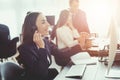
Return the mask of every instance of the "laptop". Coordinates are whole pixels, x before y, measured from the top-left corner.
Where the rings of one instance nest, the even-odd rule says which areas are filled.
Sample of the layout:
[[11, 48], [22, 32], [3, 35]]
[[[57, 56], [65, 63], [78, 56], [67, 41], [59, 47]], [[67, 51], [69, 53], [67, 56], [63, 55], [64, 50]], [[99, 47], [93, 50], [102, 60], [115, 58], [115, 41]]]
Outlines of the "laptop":
[[97, 63], [97, 58], [91, 57], [88, 52], [80, 52], [72, 56], [71, 57], [72, 62], [77, 65], [78, 64], [84, 64], [89, 65], [93, 65]]
[[71, 67], [65, 76], [65, 77], [70, 78], [74, 78], [81, 79], [85, 71], [86, 67], [86, 65], [72, 65]]

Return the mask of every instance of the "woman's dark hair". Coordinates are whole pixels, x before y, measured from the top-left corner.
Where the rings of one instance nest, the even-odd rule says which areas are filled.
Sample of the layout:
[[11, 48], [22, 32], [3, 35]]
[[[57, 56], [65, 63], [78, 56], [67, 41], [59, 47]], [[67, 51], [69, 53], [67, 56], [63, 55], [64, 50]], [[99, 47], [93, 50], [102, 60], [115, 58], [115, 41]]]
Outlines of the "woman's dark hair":
[[56, 27], [57, 25], [57, 28], [62, 26], [65, 25], [66, 21], [67, 22], [69, 15], [69, 11], [67, 10], [63, 10], [60, 14], [58, 21]]
[[56, 29], [63, 26], [63, 24], [64, 26], [67, 21], [69, 16], [69, 11], [68, 10], [65, 10], [61, 11], [61, 12], [57, 23], [53, 29], [51, 35], [51, 39], [54, 39], [56, 35]]
[[25, 18], [24, 23], [22, 28], [23, 42], [21, 43], [29, 43], [33, 42], [33, 35], [35, 31], [36, 29], [37, 31], [36, 21], [39, 14], [42, 14], [38, 12], [28, 12]]

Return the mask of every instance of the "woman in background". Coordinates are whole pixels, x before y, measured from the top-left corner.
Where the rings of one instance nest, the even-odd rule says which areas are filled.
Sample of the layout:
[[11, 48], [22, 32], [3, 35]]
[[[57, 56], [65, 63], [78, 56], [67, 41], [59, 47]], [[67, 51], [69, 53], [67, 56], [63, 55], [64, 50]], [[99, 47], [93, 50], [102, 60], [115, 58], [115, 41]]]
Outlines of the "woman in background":
[[[79, 9], [80, 4], [79, 6], [80, 2], [79, 0], [69, 0], [69, 9], [68, 9], [71, 14], [73, 27], [78, 30], [79, 33], [83, 32], [84, 32], [85, 35], [89, 35], [90, 33], [89, 26], [88, 26], [86, 14], [83, 10]], [[56, 35], [55, 33], [56, 31], [55, 32], [56, 28], [56, 25], [53, 29], [52, 33], [51, 34], [51, 38], [54, 39]], [[82, 34], [83, 34], [84, 33], [82, 33]]]
[[63, 10], [60, 15], [59, 18], [56, 31], [57, 36], [57, 40], [58, 48], [61, 49], [68, 47], [69, 47], [69, 48], [79, 44], [79, 41], [76, 39], [80, 37], [80, 36], [76, 29], [73, 27], [72, 22], [72, 18], [70, 12], [67, 10]]
[[66, 59], [65, 62], [66, 63], [68, 63], [70, 61], [70, 57], [75, 54], [81, 51], [82, 51], [80, 45], [80, 36], [77, 30], [73, 27], [72, 22], [72, 20], [70, 12], [67, 10], [63, 10], [60, 15], [59, 18], [58, 22], [56, 26], [57, 27], [56, 31], [57, 39], [56, 38], [57, 45], [60, 50], [64, 50], [65, 48], [69, 48], [70, 50], [68, 53], [66, 50], [65, 55], [66, 56], [68, 56], [64, 59]]
[[29, 12], [26, 17], [24, 21], [22, 34], [23, 36], [22, 44], [19, 46], [18, 50], [20, 54], [19, 59], [20, 57], [20, 61], [18, 62], [22, 63], [26, 73], [26, 80], [53, 80], [53, 78], [59, 73], [55, 70], [57, 69], [49, 69], [49, 67], [51, 63], [51, 58], [50, 54], [51, 56], [50, 50], [51, 52], [49, 45], [47, 44], [49, 44], [47, 40], [46, 40], [44, 36], [48, 35], [48, 31], [49, 23], [47, 21], [45, 16], [41, 13], [37, 12], [33, 12], [31, 13]]

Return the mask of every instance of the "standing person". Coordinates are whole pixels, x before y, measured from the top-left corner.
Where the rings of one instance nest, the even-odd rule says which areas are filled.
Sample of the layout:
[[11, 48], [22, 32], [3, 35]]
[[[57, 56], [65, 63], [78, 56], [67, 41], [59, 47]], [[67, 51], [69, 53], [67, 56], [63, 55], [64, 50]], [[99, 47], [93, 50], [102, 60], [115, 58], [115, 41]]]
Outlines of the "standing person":
[[22, 34], [23, 36], [22, 44], [18, 47], [18, 50], [20, 54], [19, 59], [21, 63], [22, 63], [26, 73], [26, 80], [53, 80], [54, 77], [58, 74], [56, 70], [57, 69], [49, 69], [49, 67], [51, 63], [51, 58], [50, 53], [51, 55], [50, 51], [51, 51], [49, 46], [49, 42], [46, 40], [44, 36], [48, 35], [48, 30], [49, 24], [46, 19], [46, 18], [42, 13], [36, 12], [29, 12], [26, 16], [24, 21]]
[[[72, 22], [71, 22], [73, 24], [73, 27], [75, 27], [78, 30], [79, 34], [82, 34], [83, 35], [84, 32], [84, 35], [88, 36], [90, 34], [90, 30], [89, 30], [88, 23], [87, 23], [86, 15], [85, 12], [80, 9], [79, 9], [79, 0], [69, 0], [69, 6], [70, 6], [69, 11], [72, 14], [71, 16], [72, 16]], [[51, 38], [52, 40], [56, 37], [56, 34], [55, 33], [56, 33], [56, 29], [57, 27], [56, 26], [53, 29], [51, 34]], [[83, 42], [84, 42], [84, 39]], [[81, 32], [83, 32], [81, 33]], [[83, 45], [84, 45], [84, 44]]]
[[72, 14], [72, 21], [73, 25], [78, 31], [82, 38], [81, 43], [82, 41], [81, 46], [84, 50], [85, 49], [87, 48], [86, 39], [88, 39], [90, 36], [90, 32], [87, 21], [86, 14], [85, 12], [80, 9], [79, 8], [79, 0], [69, 0], [69, 6], [70, 6], [69, 10]]
[[69, 0], [69, 4], [70, 8], [69, 10], [72, 14], [72, 18], [73, 26], [77, 29], [79, 33], [81, 32], [85, 32], [90, 33], [90, 32], [86, 18], [86, 16], [85, 12], [79, 9], [79, 0]]

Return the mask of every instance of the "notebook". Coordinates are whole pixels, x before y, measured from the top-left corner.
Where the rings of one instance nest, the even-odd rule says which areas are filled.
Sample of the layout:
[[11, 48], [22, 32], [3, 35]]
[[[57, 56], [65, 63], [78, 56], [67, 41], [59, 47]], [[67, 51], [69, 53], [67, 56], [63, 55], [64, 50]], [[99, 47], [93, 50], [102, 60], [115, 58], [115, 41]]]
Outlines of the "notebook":
[[71, 67], [65, 76], [65, 77], [70, 78], [76, 78], [81, 79], [83, 75], [86, 68], [86, 65], [72, 65]]
[[71, 59], [74, 64], [90, 64], [88, 65], [92, 64], [96, 64], [97, 62], [97, 58], [92, 57], [94, 58], [92, 58], [89, 54], [88, 52], [80, 52], [76, 54], [72, 56], [71, 55]]

